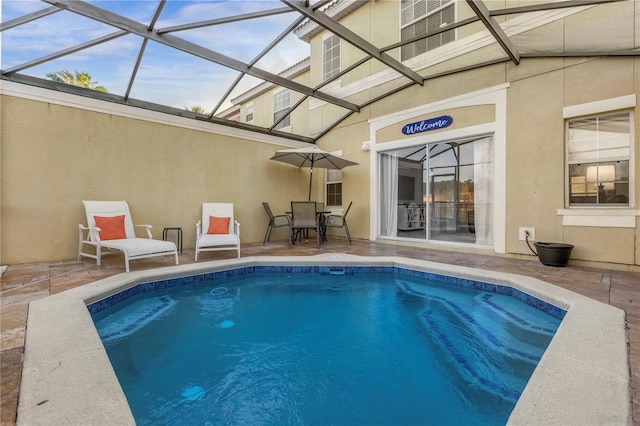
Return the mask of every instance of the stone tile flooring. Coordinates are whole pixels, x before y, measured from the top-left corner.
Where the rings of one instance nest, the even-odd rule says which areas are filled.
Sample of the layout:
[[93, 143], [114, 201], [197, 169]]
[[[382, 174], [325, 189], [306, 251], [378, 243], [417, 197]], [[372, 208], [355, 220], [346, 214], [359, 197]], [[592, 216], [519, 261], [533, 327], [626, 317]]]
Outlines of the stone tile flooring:
[[[640, 272], [627, 272], [570, 265], [563, 268], [545, 267], [533, 255], [528, 259], [517, 259], [497, 256], [418, 248], [392, 244], [383, 244], [364, 241], [354, 241], [351, 247], [342, 239], [333, 239], [319, 248], [314, 244], [296, 244], [290, 250], [284, 241], [272, 241], [266, 245], [256, 244], [242, 245], [241, 256], [305, 256], [323, 253], [346, 253], [364, 256], [400, 256], [450, 264], [527, 275], [549, 282], [622, 309], [626, 311], [630, 352], [630, 369], [632, 376], [633, 406], [634, 425], [640, 426]], [[29, 302], [41, 298], [117, 274], [124, 272], [124, 263], [121, 255], [103, 257], [103, 265], [97, 267], [91, 259], [58, 261], [7, 266], [0, 283], [0, 340], [1, 388], [0, 425], [15, 425], [23, 358], [25, 331]], [[132, 270], [146, 269], [172, 265], [171, 257], [131, 261]], [[234, 258], [233, 252], [204, 253], [200, 261]], [[193, 250], [186, 250], [180, 256], [181, 265], [195, 262]]]

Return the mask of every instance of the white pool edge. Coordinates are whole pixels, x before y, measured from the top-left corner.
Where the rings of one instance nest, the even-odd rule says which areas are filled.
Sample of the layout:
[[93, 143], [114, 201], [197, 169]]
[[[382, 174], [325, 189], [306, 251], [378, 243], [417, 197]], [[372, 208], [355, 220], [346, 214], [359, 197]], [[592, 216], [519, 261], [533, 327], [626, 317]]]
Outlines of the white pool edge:
[[567, 310], [567, 314], [524, 391], [509, 419], [509, 425], [574, 425], [597, 424], [632, 425], [632, 413], [628, 351], [624, 311], [546, 282], [525, 276], [398, 257], [365, 257], [342, 254], [324, 254], [310, 257], [250, 257], [239, 259], [208, 262], [124, 273], [32, 302], [29, 308], [22, 379], [19, 400], [17, 425], [81, 424], [85, 425], [136, 424], [86, 306], [86, 305], [140, 283], [234, 268], [258, 265], [367, 265], [394, 266], [507, 285]]

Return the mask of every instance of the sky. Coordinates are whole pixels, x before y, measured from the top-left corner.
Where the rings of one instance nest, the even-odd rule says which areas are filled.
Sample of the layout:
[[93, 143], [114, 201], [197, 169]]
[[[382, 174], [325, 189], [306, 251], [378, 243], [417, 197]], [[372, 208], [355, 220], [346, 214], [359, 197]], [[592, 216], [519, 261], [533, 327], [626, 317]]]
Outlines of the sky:
[[[205, 60], [199, 59], [155, 42], [148, 42], [130, 97], [180, 108], [199, 106], [210, 112], [240, 73]], [[5, 71], [23, 64], [117, 31], [116, 29], [67, 11], [62, 11], [0, 33], [1, 50], [0, 66]], [[124, 95], [130, 80], [135, 62], [142, 44], [142, 37], [128, 35], [18, 72], [45, 79], [46, 74], [66, 69], [70, 71], [84, 71], [90, 74], [93, 80], [106, 87], [111, 94]], [[182, 38], [243, 62], [249, 62], [298, 17], [294, 12], [274, 16], [170, 33], [174, 36]], [[224, 0], [199, 2], [183, 0], [167, 0], [156, 26], [162, 28], [283, 7], [282, 2], [270, 0]], [[257, 64], [259, 68], [276, 74], [309, 56], [309, 45], [291, 34]], [[96, 6], [148, 25], [159, 2], [155, 0], [121, 0], [111, 1], [93, 0], [87, 2]], [[35, 0], [0, 0], [1, 21], [5, 22], [32, 12], [50, 7], [48, 3]], [[247, 76], [233, 93], [233, 98], [261, 81]], [[226, 101], [223, 108], [231, 105]]]

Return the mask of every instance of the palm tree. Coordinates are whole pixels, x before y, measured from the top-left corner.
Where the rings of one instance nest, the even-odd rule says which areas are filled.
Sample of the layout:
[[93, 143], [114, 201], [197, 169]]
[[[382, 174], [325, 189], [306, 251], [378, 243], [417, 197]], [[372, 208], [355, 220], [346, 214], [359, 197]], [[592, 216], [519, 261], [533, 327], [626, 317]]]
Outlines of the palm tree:
[[66, 69], [63, 70], [52, 73], [47, 73], [46, 77], [54, 81], [67, 84], [90, 89], [106, 93], [109, 91], [104, 86], [100, 86], [98, 82], [90, 80], [93, 78], [87, 71], [76, 71], [72, 73]]
[[190, 111], [199, 114], [206, 114], [206, 113], [203, 107], [199, 106], [194, 106], [190, 107], [185, 107], [186, 112], [187, 111]]

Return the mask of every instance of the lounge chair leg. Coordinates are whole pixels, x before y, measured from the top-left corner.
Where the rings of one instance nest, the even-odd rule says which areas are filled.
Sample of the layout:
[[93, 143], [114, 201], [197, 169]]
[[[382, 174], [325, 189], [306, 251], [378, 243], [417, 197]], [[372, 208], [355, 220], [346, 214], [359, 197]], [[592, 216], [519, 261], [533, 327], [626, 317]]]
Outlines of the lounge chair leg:
[[271, 229], [271, 225], [269, 225], [266, 232], [263, 242], [263, 245], [265, 245], [265, 244], [270, 238]]
[[350, 246], [352, 242], [348, 226], [346, 222], [345, 221], [344, 225], [348, 240], [349, 244]]

